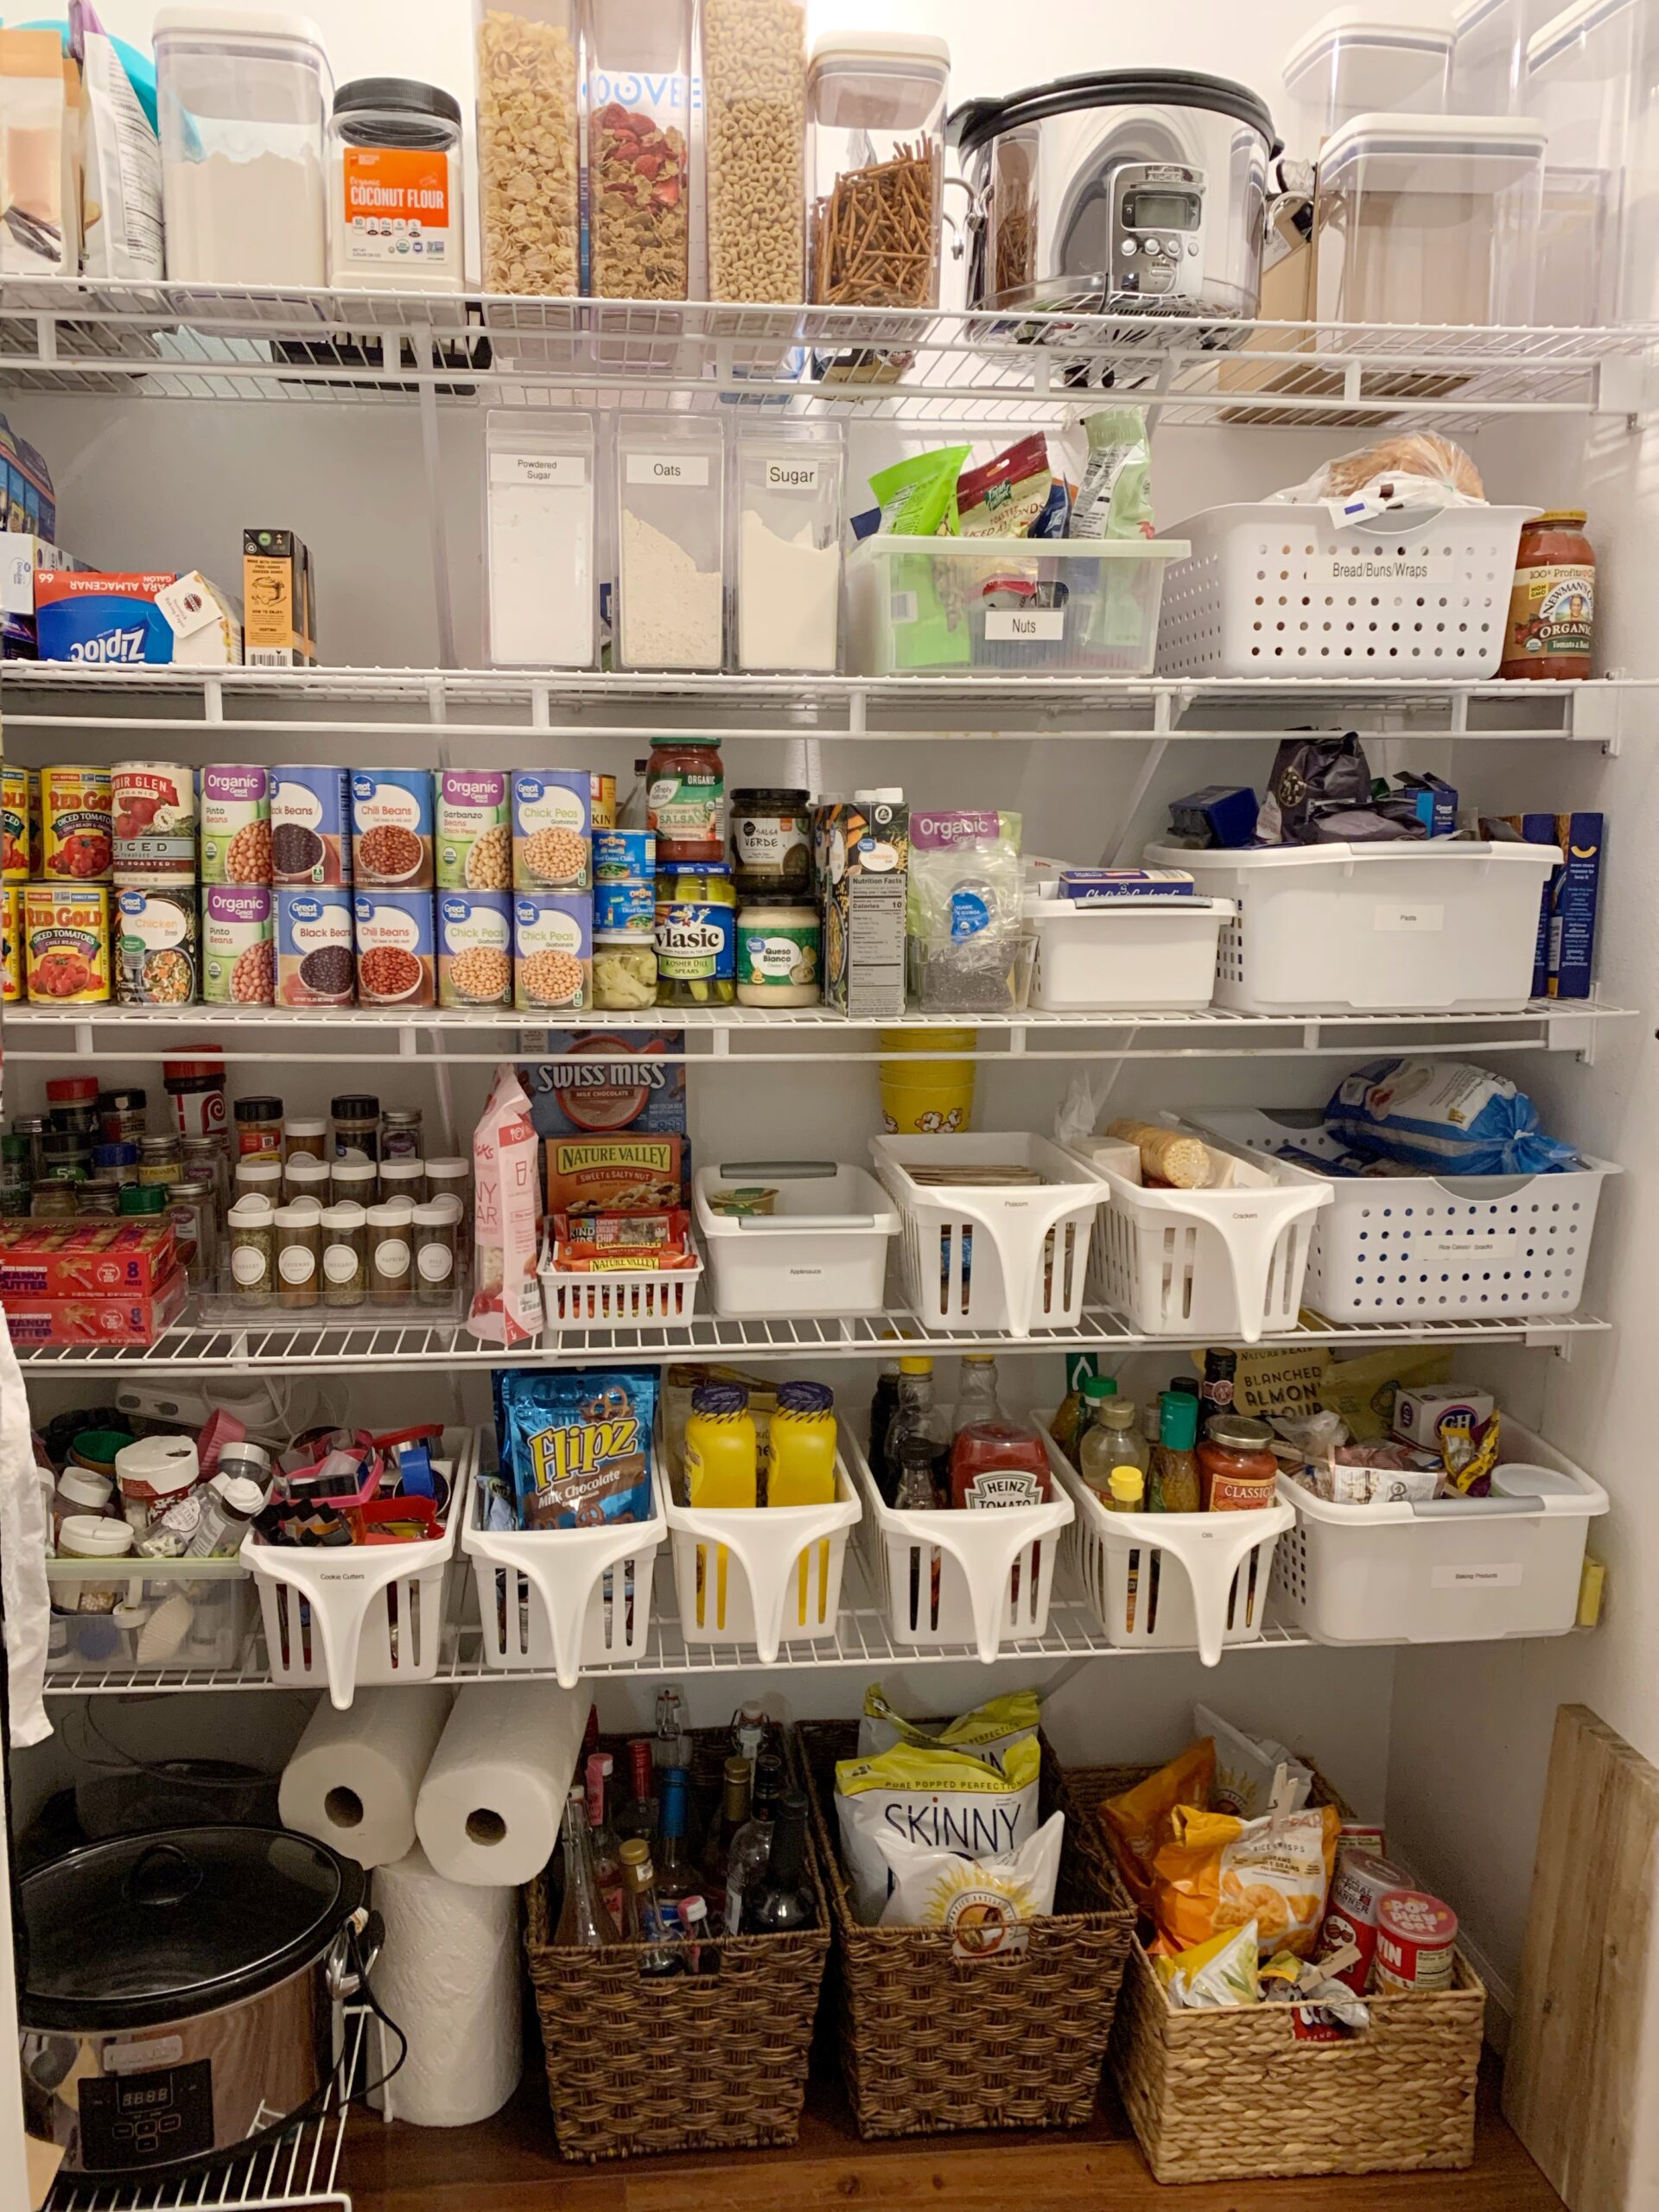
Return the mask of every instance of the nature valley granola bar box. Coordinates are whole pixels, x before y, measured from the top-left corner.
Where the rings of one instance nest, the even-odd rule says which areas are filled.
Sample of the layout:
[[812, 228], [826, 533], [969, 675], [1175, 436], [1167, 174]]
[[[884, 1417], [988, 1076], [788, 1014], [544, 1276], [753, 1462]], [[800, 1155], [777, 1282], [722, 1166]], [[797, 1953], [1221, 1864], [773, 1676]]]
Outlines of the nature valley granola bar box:
[[[638, 1211], [686, 1204], [690, 1164], [683, 1031], [547, 1031], [545, 1058], [519, 1067], [519, 1078], [530, 1098], [532, 1125], [543, 1141], [550, 1211], [592, 1212], [608, 1202], [588, 1203], [606, 1188], [635, 1189], [677, 1179], [662, 1197], [622, 1206], [608, 1201], [609, 1210]], [[570, 1205], [558, 1192], [575, 1187], [581, 1202]], [[570, 1147], [556, 1162], [556, 1147]], [[593, 1148], [609, 1144], [609, 1157]]]
[[607, 1213], [652, 1212], [682, 1202], [684, 1188], [683, 1141], [677, 1136], [549, 1137], [545, 1145], [549, 1211], [577, 1216]]

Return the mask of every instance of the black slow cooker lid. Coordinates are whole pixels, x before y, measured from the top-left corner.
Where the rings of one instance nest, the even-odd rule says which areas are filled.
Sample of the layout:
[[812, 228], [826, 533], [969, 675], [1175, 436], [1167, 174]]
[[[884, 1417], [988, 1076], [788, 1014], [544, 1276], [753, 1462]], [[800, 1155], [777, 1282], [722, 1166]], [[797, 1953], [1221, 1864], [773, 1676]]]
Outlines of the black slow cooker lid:
[[1123, 70], [1084, 73], [1060, 78], [1007, 96], [983, 98], [966, 102], [950, 113], [947, 127], [951, 140], [964, 155], [1004, 131], [1062, 113], [1099, 106], [1154, 105], [1204, 109], [1233, 117], [1257, 129], [1272, 149], [1278, 146], [1270, 113], [1262, 98], [1242, 83], [1198, 73], [1169, 70]]
[[142, 2027], [213, 2011], [259, 1994], [317, 1960], [363, 1901], [362, 1870], [316, 1840], [277, 1830], [219, 1826], [139, 1834], [88, 1847], [34, 1870], [20, 1884], [29, 1955], [20, 2015], [24, 2028], [86, 2033]]

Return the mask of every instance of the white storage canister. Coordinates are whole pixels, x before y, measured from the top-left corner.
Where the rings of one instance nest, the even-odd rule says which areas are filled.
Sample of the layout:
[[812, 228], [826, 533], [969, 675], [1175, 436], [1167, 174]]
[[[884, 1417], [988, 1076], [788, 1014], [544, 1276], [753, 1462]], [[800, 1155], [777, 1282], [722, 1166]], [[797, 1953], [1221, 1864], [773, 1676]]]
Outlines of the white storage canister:
[[335, 95], [329, 133], [329, 283], [335, 287], [402, 288], [427, 291], [462, 289], [464, 238], [461, 197], [461, 111], [453, 93], [436, 86], [398, 77], [373, 77], [346, 83]]
[[1446, 105], [1447, 111], [1500, 117], [1529, 111], [1523, 96], [1527, 47], [1530, 37], [1555, 13], [1555, 0], [1460, 0], [1452, 16], [1453, 38], [1451, 77]]
[[1532, 321], [1544, 159], [1543, 128], [1530, 119], [1450, 116], [1396, 117], [1375, 112], [1356, 118], [1328, 140], [1320, 160], [1315, 205], [1316, 312], [1320, 321], [1432, 325], [1525, 325]]
[[1326, 14], [1289, 48], [1282, 65], [1283, 86], [1306, 136], [1296, 150], [1312, 157], [1320, 143], [1356, 116], [1365, 112], [1440, 113], [1446, 110], [1453, 46], [1452, 25], [1393, 16], [1363, 5], [1343, 5]]
[[1528, 45], [1522, 100], [1547, 131], [1536, 318], [1549, 326], [1596, 327], [1650, 321], [1659, 312], [1659, 8], [1653, 0], [1578, 0], [1539, 29]]

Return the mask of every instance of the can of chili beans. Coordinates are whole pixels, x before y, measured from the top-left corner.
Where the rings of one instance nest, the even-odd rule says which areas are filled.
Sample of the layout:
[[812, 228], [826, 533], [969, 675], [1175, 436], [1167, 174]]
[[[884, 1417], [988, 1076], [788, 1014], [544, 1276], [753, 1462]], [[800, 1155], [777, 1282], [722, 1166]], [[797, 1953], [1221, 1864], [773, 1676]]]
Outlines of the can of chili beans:
[[109, 770], [85, 765], [48, 766], [41, 772], [42, 871], [46, 877], [90, 882], [110, 880], [113, 861], [111, 774]]
[[433, 1007], [436, 1001], [433, 895], [430, 891], [359, 890], [354, 901], [358, 994], [359, 1004], [416, 1007]]
[[403, 890], [430, 889], [434, 881], [434, 793], [431, 771], [424, 769], [372, 768], [354, 770], [352, 780], [353, 861], [356, 885], [379, 885]]

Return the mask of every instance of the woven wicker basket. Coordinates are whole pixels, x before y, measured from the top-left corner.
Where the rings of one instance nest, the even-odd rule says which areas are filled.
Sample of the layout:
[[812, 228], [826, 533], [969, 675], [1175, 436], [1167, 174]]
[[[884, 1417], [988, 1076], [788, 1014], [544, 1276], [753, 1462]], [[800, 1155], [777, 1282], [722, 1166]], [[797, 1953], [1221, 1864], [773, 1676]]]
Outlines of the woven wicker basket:
[[[1476, 2080], [1483, 2039], [1484, 1989], [1459, 1955], [1453, 1990], [1369, 1999], [1370, 2026], [1350, 2040], [1327, 2044], [1298, 2038], [1291, 2005], [1188, 2010], [1173, 2006], [1138, 1940], [1132, 1942], [1111, 2049], [1111, 2066], [1122, 2098], [1152, 2171], [1160, 2183], [1460, 2168], [1473, 2162]], [[1133, 1785], [1153, 1770], [1141, 1766], [1068, 1770], [1066, 1783], [1081, 1810], [1079, 1855], [1109, 1868], [1110, 1849], [1095, 1812], [1102, 1801]]]
[[1077, 2127], [1091, 2117], [1132, 1928], [1133, 1910], [1109, 1864], [1080, 1859], [1071, 1846], [1080, 1816], [1068, 1798], [1065, 1777], [1045, 1745], [1042, 1811], [1065, 1810], [1067, 1827], [1054, 1915], [1033, 1924], [1024, 1955], [999, 1963], [960, 1963], [943, 1929], [867, 1928], [855, 1919], [839, 1866], [834, 1811], [834, 1762], [856, 1751], [856, 1724], [802, 1723], [798, 1731], [836, 1936], [840, 2057], [845, 2086], [861, 2138], [868, 2139], [971, 2129]]
[[[525, 1887], [528, 1962], [543, 2041], [550, 2104], [561, 2156], [584, 2161], [691, 2149], [793, 2143], [798, 2138], [814, 2019], [830, 1945], [822, 1870], [809, 1835], [809, 1873], [820, 1904], [816, 1925], [790, 1934], [720, 1938], [718, 1975], [647, 1980], [639, 1971], [637, 1944], [592, 1949], [553, 1944], [548, 1885], [538, 1881]], [[715, 1774], [730, 1747], [728, 1730], [696, 1731], [693, 1776]]]

